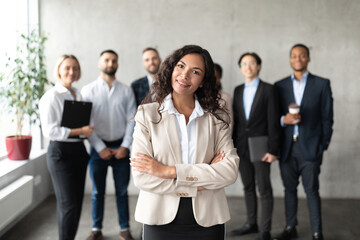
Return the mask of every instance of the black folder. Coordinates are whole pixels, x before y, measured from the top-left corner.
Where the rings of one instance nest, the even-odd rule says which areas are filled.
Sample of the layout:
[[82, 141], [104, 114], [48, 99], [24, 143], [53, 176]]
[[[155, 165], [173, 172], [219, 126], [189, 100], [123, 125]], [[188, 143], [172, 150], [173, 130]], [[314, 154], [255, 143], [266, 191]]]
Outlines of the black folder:
[[250, 161], [252, 162], [256, 162], [261, 161], [261, 160], [268, 151], [268, 136], [260, 136], [256, 137], [249, 137], [248, 140], [249, 151], [250, 157]]
[[[67, 127], [72, 129], [75, 128], [81, 128], [81, 127], [89, 125], [92, 107], [92, 103], [90, 102], [65, 100], [64, 105], [64, 107], [62, 117], [61, 126]], [[77, 136], [74, 138], [78, 138], [81, 136]], [[74, 137], [69, 137], [72, 138]]]

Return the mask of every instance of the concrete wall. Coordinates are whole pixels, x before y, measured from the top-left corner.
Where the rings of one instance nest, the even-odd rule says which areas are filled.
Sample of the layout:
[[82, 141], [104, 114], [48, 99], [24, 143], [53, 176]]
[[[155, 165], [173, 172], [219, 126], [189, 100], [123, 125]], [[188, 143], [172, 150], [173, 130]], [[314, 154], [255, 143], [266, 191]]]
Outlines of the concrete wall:
[[[313, 73], [330, 78], [335, 102], [335, 117], [334, 134], [330, 148], [324, 155], [321, 177], [321, 196], [331, 198], [360, 198], [359, 180], [360, 168], [358, 153], [360, 148], [359, 133], [360, 127], [359, 90], [357, 79], [360, 74], [360, 40], [360, 1], [354, 0], [275, 0], [271, 1], [261, 0], [246, 1], [242, 0], [185, 0], [181, 1], [167, 0], [106, 0], [102, 1], [92, 0], [40, 0], [40, 15], [41, 29], [49, 34], [46, 51], [49, 76], [53, 77], [53, 70], [56, 60], [63, 53], [73, 53], [79, 58], [83, 72], [81, 80], [76, 84], [79, 88], [95, 79], [98, 75], [97, 62], [99, 54], [102, 50], [111, 48], [118, 52], [120, 66], [116, 77], [128, 85], [135, 79], [145, 75], [141, 60], [142, 48], [149, 46], [157, 47], [163, 59], [174, 50], [186, 44], [198, 44], [209, 50], [214, 60], [222, 65], [224, 70], [223, 82], [224, 90], [232, 94], [234, 87], [244, 81], [236, 64], [240, 54], [246, 51], [255, 51], [263, 58], [263, 64], [260, 77], [271, 83], [291, 73], [288, 61], [289, 49], [294, 43], [302, 42], [311, 48], [311, 62], [308, 69]], [[283, 196], [283, 188], [279, 174], [278, 163], [272, 165], [272, 176], [275, 196]], [[228, 195], [242, 195], [242, 187], [240, 181], [227, 189]], [[130, 185], [130, 193], [137, 193], [136, 189]], [[91, 192], [90, 181], [86, 192]], [[299, 195], [304, 196], [302, 188]], [[113, 192], [109, 183], [109, 192]]]

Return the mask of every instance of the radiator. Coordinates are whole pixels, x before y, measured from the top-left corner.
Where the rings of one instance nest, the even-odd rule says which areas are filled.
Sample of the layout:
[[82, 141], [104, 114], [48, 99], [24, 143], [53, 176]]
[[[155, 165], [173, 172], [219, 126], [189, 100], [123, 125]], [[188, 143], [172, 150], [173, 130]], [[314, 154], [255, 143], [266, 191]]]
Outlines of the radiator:
[[33, 197], [33, 176], [26, 175], [22, 177], [0, 190], [0, 231], [8, 225], [12, 221], [23, 212], [31, 205]]

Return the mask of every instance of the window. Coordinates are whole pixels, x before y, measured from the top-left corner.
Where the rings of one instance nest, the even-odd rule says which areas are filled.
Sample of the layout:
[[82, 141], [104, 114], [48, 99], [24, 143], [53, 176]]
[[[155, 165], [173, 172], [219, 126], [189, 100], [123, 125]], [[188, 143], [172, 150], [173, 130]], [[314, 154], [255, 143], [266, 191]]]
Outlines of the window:
[[[6, 67], [7, 56], [14, 56], [18, 39], [20, 33], [27, 33], [31, 29], [38, 26], [39, 22], [38, 5], [38, 0], [13, 0], [9, 1], [0, 1], [0, 29], [1, 33], [0, 44], [0, 72], [6, 73]], [[3, 103], [0, 103], [0, 159], [6, 156], [5, 141], [5, 137], [9, 135], [14, 135], [16, 131], [16, 123], [11, 121], [12, 117], [7, 112]], [[24, 133], [32, 134], [35, 133], [35, 139], [33, 139], [33, 149], [40, 149], [40, 140], [38, 136], [38, 130], [33, 127], [26, 126], [26, 122], [25, 120]]]

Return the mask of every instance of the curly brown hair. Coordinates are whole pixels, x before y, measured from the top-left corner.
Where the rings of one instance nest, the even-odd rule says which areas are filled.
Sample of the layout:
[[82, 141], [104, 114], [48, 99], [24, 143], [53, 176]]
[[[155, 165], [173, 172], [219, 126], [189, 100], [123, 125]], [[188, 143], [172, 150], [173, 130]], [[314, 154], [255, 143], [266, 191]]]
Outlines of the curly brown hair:
[[228, 113], [220, 106], [219, 101], [221, 97], [217, 88], [216, 87], [216, 79], [214, 73], [214, 63], [208, 51], [196, 45], [186, 45], [183, 47], [176, 50], [169, 56], [165, 60], [161, 65], [158, 73], [156, 74], [153, 86], [143, 103], [149, 103], [153, 95], [153, 101], [159, 103], [158, 112], [160, 116], [160, 122], [161, 120], [161, 110], [160, 108], [166, 97], [173, 92], [172, 83], [172, 74], [175, 66], [185, 55], [192, 54], [198, 54], [203, 57], [205, 65], [205, 73], [203, 82], [203, 86], [195, 91], [195, 94], [202, 108], [210, 113], [225, 124], [227, 128], [229, 126]]

